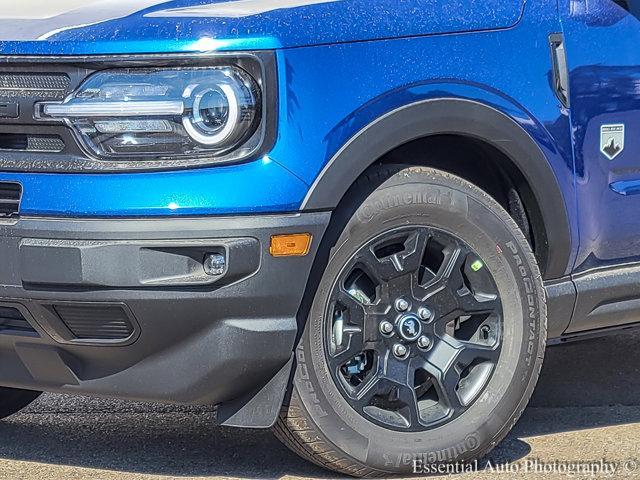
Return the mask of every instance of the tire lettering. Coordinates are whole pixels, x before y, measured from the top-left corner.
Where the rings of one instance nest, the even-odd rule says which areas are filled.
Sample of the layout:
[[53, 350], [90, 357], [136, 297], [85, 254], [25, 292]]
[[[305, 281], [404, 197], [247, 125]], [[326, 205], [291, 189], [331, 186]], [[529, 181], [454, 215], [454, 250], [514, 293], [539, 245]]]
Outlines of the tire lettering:
[[318, 418], [326, 417], [329, 414], [320, 406], [320, 402], [310, 379], [308, 368], [305, 362], [305, 355], [303, 350], [301, 347], [296, 350], [296, 355], [298, 366], [296, 374], [299, 378], [297, 384], [299, 389], [306, 391], [312, 403], [310, 409], [314, 411]]
[[357, 215], [362, 222], [368, 222], [372, 220], [378, 212], [402, 206], [425, 204], [423, 205], [454, 205], [454, 200], [452, 192], [436, 189], [429, 191], [420, 191], [408, 192], [403, 194], [387, 195], [380, 199], [365, 204], [358, 210]]
[[512, 240], [505, 245], [511, 253], [516, 264], [519, 273], [522, 278], [525, 291], [528, 310], [528, 342], [526, 350], [527, 354], [525, 361], [529, 367], [532, 363], [536, 345], [535, 341], [536, 337], [537, 309], [534, 283], [520, 254], [517, 246]]
[[395, 460], [388, 455], [384, 453], [385, 465], [399, 467], [405, 465], [420, 465], [441, 464], [456, 461], [459, 457], [468, 452], [478, 449], [481, 443], [476, 433], [472, 433], [462, 441], [448, 448], [432, 452], [413, 454], [402, 453], [395, 455]]

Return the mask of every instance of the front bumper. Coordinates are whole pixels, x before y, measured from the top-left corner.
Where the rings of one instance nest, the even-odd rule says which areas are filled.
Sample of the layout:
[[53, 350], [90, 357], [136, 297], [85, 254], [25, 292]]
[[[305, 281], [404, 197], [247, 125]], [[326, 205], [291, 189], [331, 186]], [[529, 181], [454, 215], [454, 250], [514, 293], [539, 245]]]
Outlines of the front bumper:
[[[290, 361], [297, 331], [297, 316], [315, 254], [329, 220], [328, 212], [274, 216], [107, 220], [23, 218], [14, 223], [0, 223], [0, 385], [28, 389], [87, 394], [140, 400], [192, 404], [218, 404], [234, 400], [261, 389]], [[310, 232], [314, 238], [307, 256], [274, 258], [268, 253], [271, 234]], [[202, 272], [202, 256], [211, 251], [223, 253], [227, 259], [227, 271], [219, 277], [210, 277]]]

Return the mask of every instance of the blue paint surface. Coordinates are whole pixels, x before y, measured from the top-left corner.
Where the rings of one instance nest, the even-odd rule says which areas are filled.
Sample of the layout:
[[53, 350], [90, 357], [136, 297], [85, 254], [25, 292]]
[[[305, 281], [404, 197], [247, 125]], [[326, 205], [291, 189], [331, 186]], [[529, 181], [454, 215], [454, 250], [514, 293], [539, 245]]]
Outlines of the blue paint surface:
[[128, 174], [38, 174], [0, 173], [0, 180], [13, 180], [22, 183], [24, 192], [21, 209], [22, 215], [69, 216], [164, 216], [183, 215], [187, 216], [221, 214], [240, 214], [260, 212], [280, 212], [295, 211], [309, 188], [306, 184], [266, 156], [263, 160], [238, 165], [180, 171]]
[[[105, 11], [96, 11], [88, 4], [44, 19], [0, 17], [0, 53], [7, 55], [70, 55], [276, 50], [279, 84], [279, 118], [277, 142], [266, 158], [244, 164], [158, 173], [73, 174], [0, 173], [0, 180], [19, 180], [24, 186], [23, 213], [28, 215], [97, 216], [203, 215], [295, 212], [324, 166], [356, 133], [382, 115], [409, 103], [431, 98], [464, 98], [487, 104], [513, 118], [540, 146], [561, 188], [571, 228], [571, 265], [596, 265], [637, 255], [640, 229], [640, 195], [635, 195], [640, 177], [640, 136], [628, 133], [625, 152], [612, 163], [599, 154], [599, 130], [601, 123], [625, 123], [630, 133], [640, 129], [640, 21], [607, 0], [503, 0], [386, 0], [286, 1], [287, 7], [273, 9], [274, 1], [145, 0], [135, 9], [123, 0], [117, 0]], [[572, 110], [564, 109], [553, 93], [548, 36], [565, 31], [570, 70]]]
[[[576, 180], [579, 209], [578, 217], [580, 250], [576, 263], [577, 268], [586, 269], [632, 261], [640, 258], [640, 196], [636, 195], [640, 181], [640, 50], [640, 19], [608, 0], [590, 0], [586, 2], [571, 0], [562, 0], [561, 13], [566, 40], [571, 82], [572, 120], [575, 144]], [[626, 130], [624, 151], [612, 161], [600, 152], [601, 126], [608, 124], [625, 124]]]
[[18, 18], [0, 18], [0, 54], [87, 54], [241, 50], [316, 45], [456, 32], [475, 31], [510, 27], [518, 22], [524, 7], [524, 0], [491, 1], [469, 0], [378, 0], [374, 1], [352, 0], [234, 0], [213, 1], [193, 0], [151, 0], [98, 2], [77, 0], [70, 5], [55, 9], [43, 18], [38, 11], [30, 11], [27, 3], [19, 12]]

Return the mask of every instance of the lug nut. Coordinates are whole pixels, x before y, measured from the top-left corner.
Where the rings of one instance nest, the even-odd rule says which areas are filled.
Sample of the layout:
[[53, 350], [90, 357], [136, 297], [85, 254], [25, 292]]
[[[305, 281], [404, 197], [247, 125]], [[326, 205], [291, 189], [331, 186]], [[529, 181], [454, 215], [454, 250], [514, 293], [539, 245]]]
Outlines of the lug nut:
[[393, 353], [397, 358], [401, 359], [406, 357], [408, 353], [408, 350], [406, 346], [402, 344], [395, 344], [393, 347]]
[[384, 321], [380, 323], [380, 332], [385, 335], [390, 335], [393, 331], [393, 326], [390, 322], [386, 321]]
[[488, 325], [484, 325], [486, 326], [481, 327], [481, 332], [484, 340], [490, 339], [489, 338], [491, 332], [491, 328]]
[[421, 336], [418, 340], [417, 343], [419, 348], [424, 349], [428, 349], [431, 345], [431, 341], [429, 337], [425, 336]]
[[404, 312], [408, 310], [409, 308], [409, 303], [406, 299], [402, 298], [398, 298], [395, 302], [395, 306], [396, 310], [400, 312]]
[[420, 307], [418, 311], [418, 315], [420, 319], [424, 320], [428, 320], [432, 317], [432, 313], [430, 309], [426, 307]]

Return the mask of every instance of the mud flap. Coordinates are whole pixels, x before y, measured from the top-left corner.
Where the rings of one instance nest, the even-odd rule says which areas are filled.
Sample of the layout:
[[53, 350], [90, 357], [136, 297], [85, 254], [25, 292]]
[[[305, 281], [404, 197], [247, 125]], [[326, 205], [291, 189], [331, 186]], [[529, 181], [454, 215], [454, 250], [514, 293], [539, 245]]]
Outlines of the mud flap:
[[216, 410], [216, 419], [218, 424], [223, 426], [247, 428], [269, 428], [275, 424], [290, 381], [294, 357], [292, 352], [291, 358], [273, 378], [262, 388], [236, 400], [219, 405]]

